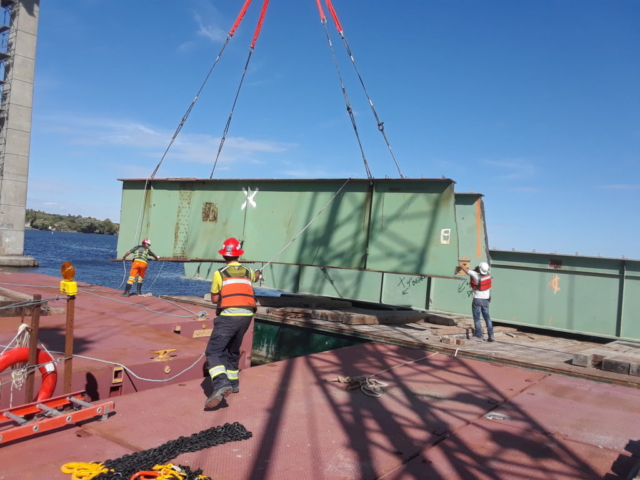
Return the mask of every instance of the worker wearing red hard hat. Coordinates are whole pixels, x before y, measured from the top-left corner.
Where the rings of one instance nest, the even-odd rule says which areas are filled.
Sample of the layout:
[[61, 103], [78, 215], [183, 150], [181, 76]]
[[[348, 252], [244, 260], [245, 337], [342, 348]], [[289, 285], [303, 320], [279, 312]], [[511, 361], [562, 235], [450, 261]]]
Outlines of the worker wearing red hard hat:
[[149, 238], [142, 239], [141, 245], [139, 245], [126, 252], [122, 259], [125, 260], [131, 254], [133, 254], [133, 261], [129, 277], [124, 291], [120, 296], [129, 296], [131, 295], [130, 291], [137, 278], [137, 294], [142, 295], [142, 285], [146, 272], [147, 264], [150, 256], [157, 260], [161, 259], [157, 255], [150, 250], [151, 242]]
[[213, 388], [213, 392], [205, 402], [205, 407], [210, 408], [216, 407], [221, 401], [232, 393], [239, 393], [239, 371], [240, 349], [243, 337], [250, 325], [256, 309], [256, 302], [252, 283], [260, 280], [260, 271], [243, 266], [238, 260], [243, 253], [241, 242], [234, 238], [230, 238], [224, 241], [222, 248], [217, 252], [224, 257], [226, 266], [214, 272], [211, 290], [211, 301], [217, 305], [217, 315], [214, 321], [214, 328], [205, 352]]

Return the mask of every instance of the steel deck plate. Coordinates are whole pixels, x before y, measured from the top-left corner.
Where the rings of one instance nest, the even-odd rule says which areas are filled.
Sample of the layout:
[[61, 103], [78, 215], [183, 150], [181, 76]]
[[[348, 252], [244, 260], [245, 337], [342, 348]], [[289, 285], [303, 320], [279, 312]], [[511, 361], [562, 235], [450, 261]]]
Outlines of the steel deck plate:
[[132, 450], [99, 436], [95, 436], [76, 427], [49, 434], [44, 434], [25, 441], [13, 443], [0, 448], [0, 480], [71, 480], [71, 475], [62, 473], [60, 469], [64, 464], [72, 462], [82, 462], [85, 458], [105, 460], [132, 453]]
[[626, 474], [639, 459], [595, 446], [510, 427], [500, 421], [483, 419], [464, 428], [435, 447], [431, 448], [398, 469], [383, 477], [384, 480], [428, 479], [433, 480], [512, 480], [516, 479], [539, 480], [587, 480], [624, 478]]
[[550, 433], [557, 437], [565, 438], [620, 452], [630, 452], [640, 457], [640, 442], [628, 445], [629, 440], [640, 440], [640, 392], [636, 389], [600, 383], [574, 378], [553, 375], [524, 392], [495, 411], [509, 416], [508, 425], [523, 429], [530, 429], [545, 433]]
[[[448, 432], [462, 427], [543, 378], [545, 374], [437, 355], [424, 352], [379, 344], [365, 344], [249, 369], [242, 373], [241, 393], [230, 397], [228, 406], [215, 411], [203, 411], [206, 382], [193, 381], [123, 397], [116, 403], [117, 415], [106, 423], [91, 423], [84, 428], [92, 433], [114, 439], [132, 449], [146, 449], [176, 437], [228, 422], [239, 421], [255, 434], [251, 440], [217, 447], [204, 452], [183, 455], [178, 462], [201, 468], [214, 478], [293, 478], [315, 471], [319, 478], [375, 478], [410, 460], [428, 444], [439, 440]], [[386, 369], [392, 369], [376, 377], [390, 384], [387, 393], [379, 398], [371, 398], [358, 391], [345, 391], [342, 386], [325, 381], [340, 375], [372, 374]]]
[[[120, 454], [108, 449], [117, 443], [125, 450], [143, 450], [213, 426], [238, 421], [255, 434], [251, 439], [180, 456], [175, 462], [202, 469], [214, 479], [298, 479], [309, 477], [314, 480], [395, 478], [474, 479], [588, 479], [626, 473], [638, 459], [619, 449], [637, 438], [637, 430], [633, 430], [637, 410], [616, 413], [622, 419], [627, 416], [629, 429], [608, 426], [613, 417], [599, 402], [631, 408], [633, 403], [640, 403], [640, 390], [588, 382], [580, 394], [570, 400], [585, 399], [579, 409], [565, 398], [578, 388], [575, 379], [376, 343], [369, 343], [247, 369], [241, 373], [241, 393], [232, 395], [218, 410], [204, 411], [203, 404], [210, 387], [208, 380], [193, 380], [120, 397], [116, 401], [116, 414], [106, 422], [90, 422], [81, 427], [41, 437], [53, 460], [23, 467], [43, 446], [28, 441], [0, 448], [0, 465], [15, 478], [23, 480], [57, 479], [59, 466], [70, 461], [102, 461]], [[326, 381], [341, 375], [371, 375], [382, 371], [375, 378], [390, 384], [381, 398], [368, 397], [358, 390], [347, 391], [339, 384]], [[565, 423], [582, 422], [588, 417], [591, 431], [608, 429], [607, 442], [592, 443], [594, 437], [564, 438]], [[76, 434], [90, 435], [79, 440], [90, 442], [90, 448], [83, 454], [77, 444], [67, 439]], [[483, 416], [493, 411], [513, 415], [513, 420], [488, 420]], [[103, 440], [105, 449], [92, 448]], [[549, 405], [557, 407], [552, 418]]]

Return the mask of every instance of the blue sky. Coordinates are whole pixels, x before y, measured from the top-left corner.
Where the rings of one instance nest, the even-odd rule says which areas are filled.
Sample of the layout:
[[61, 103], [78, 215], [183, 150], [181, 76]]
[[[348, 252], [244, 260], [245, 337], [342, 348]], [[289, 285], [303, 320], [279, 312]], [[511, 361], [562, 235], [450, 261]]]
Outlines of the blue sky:
[[[640, 3], [636, 0], [493, 0], [489, 2], [454, 0], [334, 0], [344, 31], [404, 174], [410, 177], [450, 177], [458, 190], [484, 193], [490, 246], [502, 249], [640, 258], [640, 86]], [[243, 1], [237, 0], [126, 1], [122, 0], [67, 0], [63, 2], [41, 2], [37, 58], [28, 207], [119, 220], [121, 179], [149, 176], [222, 45]], [[366, 177], [314, 0], [272, 0], [215, 176], [222, 178], [279, 178]], [[208, 177], [248, 52], [261, 2], [256, 0], [230, 43], [158, 176]], [[335, 28], [329, 26], [373, 176], [398, 176]]]

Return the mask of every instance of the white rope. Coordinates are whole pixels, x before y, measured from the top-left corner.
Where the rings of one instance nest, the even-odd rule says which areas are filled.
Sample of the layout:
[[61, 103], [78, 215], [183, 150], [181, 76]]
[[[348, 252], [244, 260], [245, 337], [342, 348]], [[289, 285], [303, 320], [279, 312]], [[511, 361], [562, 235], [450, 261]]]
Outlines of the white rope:
[[108, 361], [96, 358], [86, 356], [78, 355], [74, 355], [74, 357], [81, 358], [114, 365], [121, 367], [138, 380], [150, 382], [166, 382], [174, 379], [185, 373], [196, 366], [205, 355], [203, 352], [194, 363], [179, 373], [171, 377], [164, 379], [155, 379], [145, 378], [138, 375], [134, 372], [128, 367], [120, 363]]
[[[4, 383], [11, 383], [9, 406], [13, 408], [13, 393], [14, 389], [19, 390], [23, 387], [25, 379], [28, 373], [27, 371], [26, 362], [21, 362], [13, 365], [10, 372], [11, 376], [11, 380]], [[30, 330], [28, 324], [22, 324], [18, 327], [18, 331], [15, 336], [3, 350], [2, 355], [11, 347], [15, 348], [27, 346], [29, 344], [30, 334]], [[2, 388], [2, 383], [0, 383], [0, 399], [2, 395], [1, 386]]]
[[193, 316], [179, 315], [165, 312], [161, 312], [153, 310], [141, 304], [129, 302], [124, 301], [108, 297], [87, 291], [88, 290], [82, 290], [91, 295], [121, 303], [127, 304], [128, 305], [141, 307], [149, 311], [149, 312], [164, 315], [175, 317], [184, 318], [190, 318]]
[[188, 309], [185, 307], [170, 301], [165, 298], [161, 297], [157, 297], [163, 300], [172, 305], [187, 311], [191, 313], [195, 316], [197, 316], [199, 312], [197, 313]]
[[10, 344], [6, 345], [0, 355], [4, 354], [9, 348], [12, 348], [12, 345], [17, 342], [17, 341], [23, 330], [24, 330], [30, 327], [26, 324], [22, 324], [18, 327], [18, 331], [17, 333], [14, 337], [9, 343]]
[[95, 295], [96, 297], [105, 298], [119, 303], [123, 303], [127, 305], [131, 305], [137, 307], [141, 307], [153, 313], [157, 313], [159, 315], [167, 315], [171, 317], [186, 318], [191, 318], [191, 315], [176, 315], [175, 313], [159, 312], [156, 310], [152, 310], [148, 307], [139, 303], [126, 302], [122, 300], [119, 300], [116, 298], [105, 297], [104, 295], [99, 295], [96, 293], [87, 292], [86, 290], [82, 290], [90, 295]]
[[151, 284], [148, 288], [149, 288], [150, 291], [151, 289], [155, 283], [161, 272], [165, 264], [165, 262], [162, 262], [162, 264], [156, 276]]
[[[60, 363], [68, 359], [74, 357], [61, 357], [56, 359], [52, 359], [52, 361], [41, 364], [36, 364], [30, 367], [25, 367], [26, 371], [25, 374], [27, 375], [32, 373], [36, 371], [43, 366], [51, 364]], [[3, 385], [10, 384], [14, 380], [7, 380], [9, 381], [0, 382], [0, 390]], [[6, 375], [11, 374], [11, 372], [1, 372], [0, 375]]]
[[123, 274], [123, 278], [121, 282], [116, 289], [119, 290], [125, 282], [127, 277], [126, 260], [123, 259], [122, 261], [123, 265], [123, 269], [124, 273]]
[[[24, 384], [27, 374], [27, 362], [20, 362], [12, 366], [11, 375], [12, 380], [11, 382], [10, 399], [9, 406], [13, 408], [13, 394], [14, 390], [21, 390]], [[18, 329], [18, 333], [16, 337], [16, 347], [24, 347], [29, 345], [30, 334], [30, 330], [26, 324], [21, 324]]]
[[[82, 358], [88, 360], [109, 364], [122, 367], [126, 371], [135, 378], [142, 381], [155, 382], [166, 382], [174, 379], [185, 373], [196, 366], [204, 357], [206, 353], [202, 353], [195, 361], [194, 363], [179, 373], [171, 377], [163, 379], [154, 379], [142, 377], [125, 365], [117, 362], [113, 362], [97, 358], [75, 354], [71, 357], [58, 358], [53, 360], [53, 363], [59, 363], [69, 358]], [[52, 362], [47, 362], [47, 363], [31, 367], [33, 370]], [[52, 351], [48, 351], [50, 355], [53, 354], [65, 354], [62, 352]]]
[[318, 213], [294, 238], [273, 257], [264, 265], [258, 270], [262, 271], [271, 263], [282, 253], [311, 225], [323, 212], [333, 201], [343, 189], [352, 178], [348, 178], [345, 182], [329, 201]]

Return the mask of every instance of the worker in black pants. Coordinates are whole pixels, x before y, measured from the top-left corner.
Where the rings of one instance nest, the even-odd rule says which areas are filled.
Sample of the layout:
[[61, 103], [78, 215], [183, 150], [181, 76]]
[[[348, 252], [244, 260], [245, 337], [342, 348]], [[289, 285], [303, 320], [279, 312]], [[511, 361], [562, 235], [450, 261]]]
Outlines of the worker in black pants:
[[256, 302], [252, 284], [260, 279], [260, 273], [242, 265], [238, 260], [244, 252], [239, 241], [231, 237], [225, 241], [219, 253], [223, 256], [226, 266], [214, 272], [211, 291], [211, 301], [217, 305], [217, 315], [214, 321], [214, 328], [205, 352], [213, 388], [213, 392], [205, 402], [205, 408], [217, 407], [221, 401], [232, 393], [239, 393], [239, 371], [240, 349], [244, 335], [249, 327], [256, 309]]

